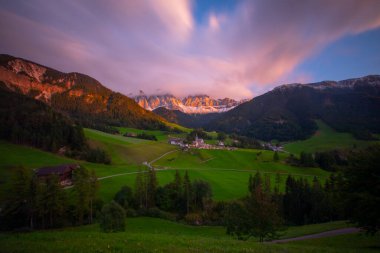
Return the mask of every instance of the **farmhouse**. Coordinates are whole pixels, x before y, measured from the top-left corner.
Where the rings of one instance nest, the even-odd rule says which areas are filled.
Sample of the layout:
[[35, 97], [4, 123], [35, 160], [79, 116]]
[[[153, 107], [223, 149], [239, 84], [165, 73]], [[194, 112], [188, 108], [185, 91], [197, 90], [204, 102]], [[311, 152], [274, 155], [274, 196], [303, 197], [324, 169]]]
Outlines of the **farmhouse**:
[[46, 178], [52, 175], [56, 175], [58, 176], [60, 185], [65, 186], [73, 185], [72, 184], [72, 177], [73, 171], [78, 168], [79, 168], [79, 164], [68, 164], [66, 165], [62, 165], [50, 167], [46, 167], [40, 168], [35, 171], [36, 175], [40, 178]]
[[133, 138], [137, 137], [137, 133], [129, 132], [128, 132], [124, 134], [124, 136], [129, 137], [135, 137]]

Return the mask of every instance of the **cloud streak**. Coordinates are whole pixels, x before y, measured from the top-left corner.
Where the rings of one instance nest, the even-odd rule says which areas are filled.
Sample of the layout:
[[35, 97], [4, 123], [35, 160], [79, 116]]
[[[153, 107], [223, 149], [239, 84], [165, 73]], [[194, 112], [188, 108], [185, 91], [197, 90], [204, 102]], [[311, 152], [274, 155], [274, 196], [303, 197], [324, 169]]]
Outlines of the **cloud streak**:
[[359, 33], [380, 27], [380, 1], [375, 0], [315, 1], [242, 1], [234, 10], [227, 13], [210, 12], [208, 22], [204, 24], [197, 23], [192, 10], [194, 3], [189, 0], [142, 0], [118, 1], [114, 0], [50, 1], [37, 0], [24, 2], [18, 0], [0, 4], [0, 47], [3, 53], [8, 53], [27, 58], [64, 71], [79, 71], [94, 77], [110, 88], [128, 94], [143, 90], [147, 93], [154, 93], [160, 90], [182, 96], [197, 93], [208, 93], [212, 96], [241, 98], [256, 95], [291, 77], [295, 80], [302, 80], [306, 75], [295, 76], [294, 69], [309, 57], [317, 53], [327, 45], [345, 36]]

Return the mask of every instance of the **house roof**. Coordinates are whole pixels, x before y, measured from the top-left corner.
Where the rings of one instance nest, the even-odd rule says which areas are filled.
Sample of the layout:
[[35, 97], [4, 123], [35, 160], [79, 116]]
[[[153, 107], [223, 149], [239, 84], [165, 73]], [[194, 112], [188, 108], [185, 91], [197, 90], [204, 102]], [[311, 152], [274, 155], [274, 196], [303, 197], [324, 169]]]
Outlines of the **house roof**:
[[54, 174], [57, 175], [61, 175], [65, 173], [69, 172], [79, 167], [79, 165], [77, 164], [67, 164], [65, 165], [61, 165], [57, 166], [47, 167], [40, 168], [36, 170], [36, 175], [39, 176], [46, 176]]

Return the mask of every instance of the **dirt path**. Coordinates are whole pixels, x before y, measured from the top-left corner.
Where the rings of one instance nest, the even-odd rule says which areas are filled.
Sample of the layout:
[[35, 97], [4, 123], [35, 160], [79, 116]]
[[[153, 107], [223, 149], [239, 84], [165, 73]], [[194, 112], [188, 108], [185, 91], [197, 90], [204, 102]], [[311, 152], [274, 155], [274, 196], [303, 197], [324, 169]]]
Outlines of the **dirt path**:
[[[258, 172], [258, 170], [254, 170], [234, 169], [212, 168], [203, 168], [201, 169], [191, 169], [194, 170], [205, 170], [224, 171], [245, 172], [252, 172], [250, 173]], [[161, 159], [167, 155], [179, 151], [177, 148], [176, 150], [172, 150], [163, 154], [160, 156], [149, 162], [144, 162], [143, 164], [148, 167], [151, 168], [153, 167], [152, 164]], [[116, 174], [98, 178], [98, 180], [102, 180], [125, 175], [136, 174], [140, 172], [136, 171], [134, 172], [129, 172]], [[162, 168], [155, 168], [156, 171], [175, 170], [178, 168], [164, 167]], [[267, 174], [273, 174], [288, 175], [289, 173], [276, 172], [262, 172], [260, 173]], [[298, 176], [313, 177], [316, 175], [298, 174], [291, 173], [293, 175]], [[216, 158], [214, 157], [211, 158], [200, 163], [204, 163], [214, 159]], [[143, 171], [140, 173], [145, 173], [147, 171]], [[70, 188], [72, 187], [68, 187], [66, 188]]]
[[165, 156], [172, 153], [179, 151], [179, 149], [175, 149], [177, 150], [173, 150], [165, 153], [159, 157], [147, 163], [148, 167], [152, 168], [151, 167], [151, 164], [159, 160]]
[[[103, 177], [98, 178], [98, 180], [102, 180], [114, 177], [126, 175], [142, 173], [146, 173], [146, 171], [140, 171], [142, 172], [136, 171], [134, 172], [129, 172], [116, 174]], [[167, 152], [162, 155], [159, 157], [149, 162], [145, 162], [144, 165], [149, 166], [147, 167], [152, 168], [152, 166], [151, 164], [162, 158], [167, 155], [179, 151], [177, 150], [174, 150]], [[167, 170], [164, 168], [162, 169], [154, 169], [157, 171]]]
[[328, 237], [336, 236], [339, 235], [357, 233], [361, 231], [359, 230], [361, 229], [352, 227], [350, 228], [345, 228], [334, 230], [324, 232], [315, 234], [308, 235], [292, 238], [282, 239], [278, 240], [274, 240], [268, 243], [285, 243], [294, 241], [298, 241], [312, 239]]

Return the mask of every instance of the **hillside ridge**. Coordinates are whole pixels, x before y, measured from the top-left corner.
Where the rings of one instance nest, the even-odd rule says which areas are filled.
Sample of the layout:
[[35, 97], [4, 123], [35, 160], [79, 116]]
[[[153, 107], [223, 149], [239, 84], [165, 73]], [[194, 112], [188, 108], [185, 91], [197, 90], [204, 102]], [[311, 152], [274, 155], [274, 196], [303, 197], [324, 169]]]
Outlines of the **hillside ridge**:
[[9, 89], [47, 103], [53, 108], [59, 111], [67, 113], [84, 125], [91, 126], [99, 124], [110, 125], [123, 125], [133, 127], [156, 129], [165, 128], [165, 120], [151, 112], [142, 108], [132, 99], [120, 93], [112, 91], [104, 86], [97, 80], [87, 75], [75, 72], [66, 73], [20, 58], [15, 57], [8, 55], [0, 55], [0, 79]]

